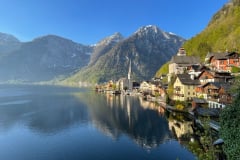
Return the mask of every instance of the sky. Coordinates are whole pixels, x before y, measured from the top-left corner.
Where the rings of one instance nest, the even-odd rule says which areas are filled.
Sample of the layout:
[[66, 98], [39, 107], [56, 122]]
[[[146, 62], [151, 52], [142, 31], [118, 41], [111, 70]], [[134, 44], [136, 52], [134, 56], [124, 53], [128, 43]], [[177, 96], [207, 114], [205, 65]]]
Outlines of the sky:
[[0, 32], [11, 34], [18, 38], [19, 40], [24, 42], [29, 41], [41, 36], [52, 34], [67, 38], [79, 43], [86, 44], [94, 44], [102, 39], [115, 33], [115, 32], [119, 32], [125, 37], [129, 36], [142, 26], [151, 25], [156, 25], [162, 30], [174, 33], [186, 39], [190, 38], [201, 32], [207, 25], [214, 14], [226, 4], [229, 0], [0, 0]]

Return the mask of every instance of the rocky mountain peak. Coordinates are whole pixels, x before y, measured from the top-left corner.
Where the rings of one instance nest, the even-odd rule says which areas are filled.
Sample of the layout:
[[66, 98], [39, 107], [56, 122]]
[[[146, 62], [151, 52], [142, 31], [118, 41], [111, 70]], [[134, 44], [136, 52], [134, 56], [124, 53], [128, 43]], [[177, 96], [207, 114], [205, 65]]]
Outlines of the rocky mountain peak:
[[148, 37], [148, 38], [152, 37], [154, 39], [159, 39], [159, 38], [163, 40], [171, 40], [172, 38], [176, 38], [176, 35], [170, 32], [166, 32], [158, 28], [157, 26], [153, 25], [146, 25], [148, 26], [144, 26], [140, 28], [135, 32], [133, 36], [144, 37]]
[[103, 39], [99, 42], [98, 42], [96, 46], [101, 45], [107, 45], [111, 43], [117, 43], [123, 40], [125, 38], [120, 34], [122, 33], [117, 32], [115, 33], [114, 34]]
[[112, 49], [115, 45], [124, 40], [124, 37], [120, 34], [122, 33], [117, 32], [112, 35], [105, 38], [100, 41], [95, 45], [93, 53], [92, 52], [91, 58], [89, 64], [90, 65], [94, 64], [98, 59], [100, 57]]
[[[152, 25], [148, 25], [140, 28], [133, 34], [129, 37], [114, 45], [105, 45], [110, 43], [104, 43], [104, 45], [98, 45], [94, 48], [94, 52], [91, 56], [91, 60], [88, 66], [79, 71], [73, 78], [77, 81], [100, 82], [105, 82], [111, 80], [118, 80], [119, 78], [126, 77], [128, 72], [129, 60], [131, 60], [132, 68], [132, 75], [133, 79], [138, 80], [144, 80], [152, 78], [161, 65], [170, 60], [170, 59], [177, 51], [182, 45], [185, 40], [179, 36], [168, 33], [161, 30], [156, 26]], [[115, 36], [110, 36], [104, 40], [108, 40]]]
[[155, 34], [157, 34], [161, 32], [161, 31], [157, 26], [153, 25], [148, 25], [146, 26], [140, 27], [135, 33], [135, 34], [140, 35]]

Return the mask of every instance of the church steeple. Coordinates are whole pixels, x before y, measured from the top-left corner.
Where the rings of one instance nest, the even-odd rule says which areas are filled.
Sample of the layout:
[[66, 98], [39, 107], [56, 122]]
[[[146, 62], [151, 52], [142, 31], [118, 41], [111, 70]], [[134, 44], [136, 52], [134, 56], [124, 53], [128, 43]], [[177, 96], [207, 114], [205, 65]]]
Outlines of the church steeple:
[[130, 59], [129, 67], [128, 76], [128, 80], [132, 79], [131, 78], [131, 61]]
[[128, 77], [128, 89], [131, 90], [132, 90], [131, 77], [131, 59], [129, 63]]

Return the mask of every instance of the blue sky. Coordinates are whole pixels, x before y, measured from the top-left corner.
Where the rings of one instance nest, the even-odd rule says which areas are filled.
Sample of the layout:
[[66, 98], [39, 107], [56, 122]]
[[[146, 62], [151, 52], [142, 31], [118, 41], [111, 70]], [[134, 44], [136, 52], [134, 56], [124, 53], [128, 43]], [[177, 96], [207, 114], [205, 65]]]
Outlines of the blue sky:
[[103, 38], [119, 31], [123, 36], [127, 37], [136, 31], [139, 27], [147, 25], [156, 25], [162, 30], [174, 33], [188, 39], [201, 32], [207, 25], [211, 18], [228, 0], [0, 0], [0, 32], [13, 34], [22, 41], [29, 41], [37, 37], [49, 34], [53, 34], [61, 36], [83, 44], [94, 44]]

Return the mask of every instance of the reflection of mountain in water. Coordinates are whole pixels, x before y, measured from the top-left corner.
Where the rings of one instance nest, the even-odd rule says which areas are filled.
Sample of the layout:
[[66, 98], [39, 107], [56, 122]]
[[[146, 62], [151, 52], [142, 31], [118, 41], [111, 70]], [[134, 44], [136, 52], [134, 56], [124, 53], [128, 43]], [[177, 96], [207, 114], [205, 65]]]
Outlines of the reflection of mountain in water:
[[[19, 87], [11, 89], [9, 95], [13, 94], [12, 98], [11, 96], [0, 98], [0, 104], [6, 104], [0, 106], [0, 130], [7, 130], [20, 122], [31, 129], [35, 130], [39, 133], [45, 133], [50, 134], [58, 132], [67, 128], [75, 124], [84, 123], [88, 122], [88, 116], [87, 107], [79, 102], [76, 98], [69, 94], [60, 94], [63, 93], [75, 92], [77, 91], [72, 89], [52, 87], [22, 86], [20, 90], [29, 92], [29, 94], [20, 94], [16, 96], [15, 91], [19, 91]], [[23, 99], [25, 103], [9, 103], [12, 102], [23, 102]]]
[[[126, 134], [134, 140], [140, 146], [149, 148], [155, 147], [167, 140], [171, 137], [171, 133], [169, 130], [167, 120], [157, 112], [151, 109], [141, 107], [139, 100], [137, 98], [126, 96], [118, 96], [106, 95], [108, 96], [102, 95], [91, 95], [93, 101], [85, 102], [89, 104], [89, 111], [93, 122], [96, 126], [98, 128], [102, 131], [107, 135], [113, 137], [111, 138], [117, 139], [122, 133]], [[80, 99], [91, 100], [88, 98], [82, 98], [83, 94]]]
[[[71, 127], [92, 123], [105, 134], [117, 140], [122, 134], [126, 135], [135, 141], [140, 146], [150, 148], [157, 146], [172, 137], [169, 130], [167, 120], [156, 111], [146, 106], [146, 104], [143, 108], [138, 98], [123, 96], [108, 96], [85, 91], [78, 89], [60, 88], [56, 87], [20, 86], [10, 89], [9, 94], [14, 96], [0, 97], [0, 131], [7, 131], [11, 128], [19, 125], [23, 125], [37, 133], [44, 134], [54, 134], [68, 129]], [[14, 94], [17, 88], [17, 93], [25, 93], [23, 94]], [[9, 91], [7, 87], [4, 89]]]

